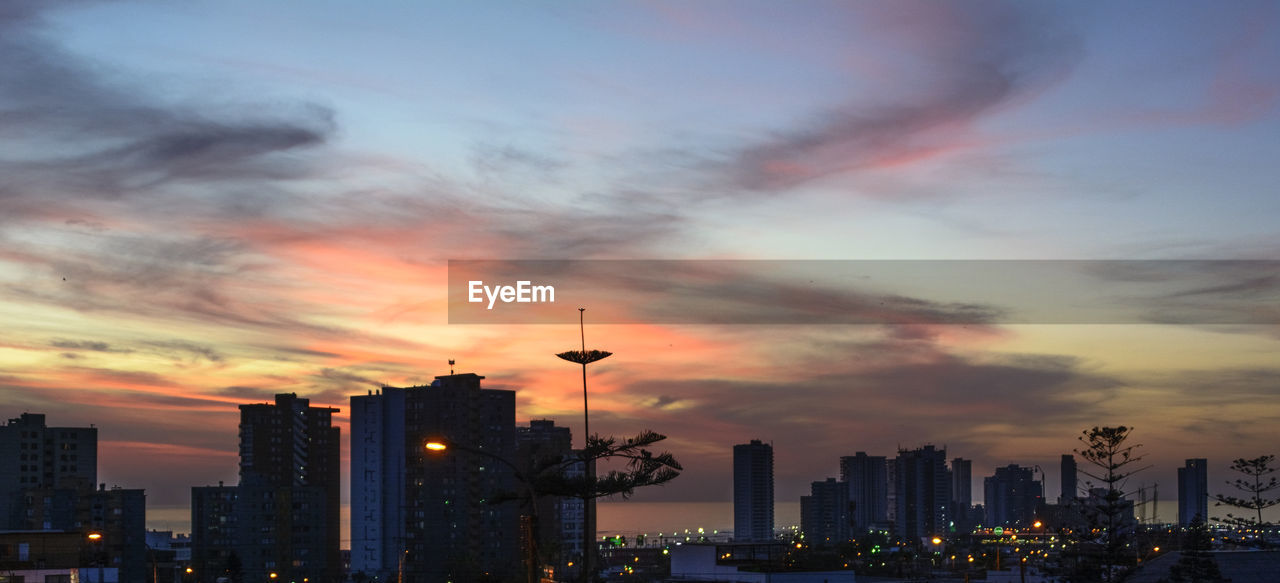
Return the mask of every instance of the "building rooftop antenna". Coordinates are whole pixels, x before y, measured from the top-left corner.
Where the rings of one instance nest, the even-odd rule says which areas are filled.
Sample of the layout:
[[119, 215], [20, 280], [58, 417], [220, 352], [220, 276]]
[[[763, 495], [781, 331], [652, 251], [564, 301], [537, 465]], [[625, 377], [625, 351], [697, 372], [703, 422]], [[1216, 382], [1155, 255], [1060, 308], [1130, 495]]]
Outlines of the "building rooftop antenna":
[[450, 367], [450, 376], [454, 375], [454, 370], [453, 368], [455, 364], [455, 360], [454, 359], [450, 359], [449, 358], [448, 363]]

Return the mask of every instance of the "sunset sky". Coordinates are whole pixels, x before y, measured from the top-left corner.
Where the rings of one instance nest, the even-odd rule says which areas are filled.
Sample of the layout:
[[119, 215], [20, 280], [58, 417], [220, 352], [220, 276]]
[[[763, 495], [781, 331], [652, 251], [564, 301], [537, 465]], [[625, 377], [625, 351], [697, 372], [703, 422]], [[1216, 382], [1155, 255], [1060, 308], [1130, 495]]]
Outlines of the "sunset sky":
[[[486, 387], [517, 390], [517, 419], [551, 418], [581, 434], [580, 370], [553, 355], [578, 346], [577, 301], [561, 305], [564, 324], [449, 324], [447, 261], [465, 259], [860, 260], [1280, 260], [1280, 6], [1273, 2], [659, 2], [385, 3], [204, 1], [0, 2], [0, 416], [45, 412], [52, 426], [99, 426], [100, 482], [145, 489], [152, 507], [185, 507], [192, 486], [236, 481], [237, 406], [288, 391], [337, 408], [345, 437], [349, 397], [383, 385], [418, 385], [455, 369], [484, 375]], [[838, 476], [838, 456], [936, 444], [973, 461], [975, 481], [1008, 463], [1043, 465], [1057, 498], [1057, 461], [1091, 425], [1131, 424], [1152, 468], [1136, 479], [1175, 494], [1174, 470], [1188, 457], [1209, 457], [1211, 491], [1225, 491], [1229, 459], [1280, 452], [1280, 272], [1274, 264], [1245, 262], [1173, 282], [1135, 269], [1102, 277], [1110, 282], [1155, 282], [1160, 293], [1131, 299], [1136, 315], [1119, 323], [1058, 324], [993, 317], [957, 324], [948, 315], [970, 299], [949, 286], [867, 290], [855, 279], [718, 278], [716, 271], [680, 275], [719, 285], [724, 301], [769, 309], [846, 310], [882, 298], [923, 309], [881, 325], [671, 324], [626, 292], [586, 300], [586, 345], [616, 353], [591, 369], [592, 430], [616, 435], [654, 429], [687, 468], [684, 476], [640, 501], [730, 500], [731, 445], [758, 438], [774, 443], [778, 500], [796, 501], [812, 481]], [[1179, 310], [1222, 309], [1257, 319], [1160, 318], [1172, 301]], [[592, 314], [634, 315], [635, 324], [592, 324]], [[979, 305], [988, 315], [1013, 312], [1014, 298]], [[1001, 290], [1004, 282], [977, 276], [959, 285]]]

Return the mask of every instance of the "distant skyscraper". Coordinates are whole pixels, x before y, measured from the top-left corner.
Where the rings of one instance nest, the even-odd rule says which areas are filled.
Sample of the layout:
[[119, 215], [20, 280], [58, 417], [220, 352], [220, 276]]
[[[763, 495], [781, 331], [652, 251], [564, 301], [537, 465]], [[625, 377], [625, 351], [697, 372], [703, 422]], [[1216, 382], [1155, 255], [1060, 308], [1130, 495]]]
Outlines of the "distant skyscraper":
[[970, 513], [972, 504], [972, 481], [971, 460], [956, 457], [951, 460], [952, 495], [951, 516], [958, 532], [968, 532], [973, 528], [975, 520], [971, 519]]
[[771, 541], [773, 537], [774, 514], [773, 473], [773, 451], [771, 445], [763, 443], [759, 440], [753, 440], [747, 444], [734, 445], [734, 529], [735, 541]]
[[1178, 509], [1179, 523], [1183, 526], [1188, 526], [1198, 515], [1203, 522], [1208, 520], [1207, 502], [1208, 498], [1207, 479], [1207, 460], [1203, 458], [1194, 458], [1185, 460], [1185, 467], [1177, 469], [1179, 502]]
[[849, 488], [846, 484], [829, 477], [825, 482], [811, 482], [811, 496], [801, 496], [801, 528], [807, 542], [817, 546], [833, 546], [851, 539], [849, 508]]
[[1061, 490], [1059, 500], [1059, 504], [1064, 505], [1068, 504], [1077, 498], [1079, 494], [1077, 487], [1077, 468], [1076, 463], [1072, 454], [1063, 454], [1061, 458], [1060, 472], [1061, 470], [1060, 482]]
[[857, 452], [855, 456], [845, 456], [840, 459], [841, 481], [848, 486], [852, 528], [856, 535], [874, 528], [886, 528], [888, 519], [887, 505], [888, 501], [887, 459], [883, 456], [870, 456], [863, 452]]
[[246, 581], [266, 581], [273, 572], [278, 580], [326, 582], [343, 569], [340, 559], [340, 429], [332, 426], [332, 415], [338, 409], [310, 406], [309, 401], [294, 394], [277, 394], [273, 404], [240, 404], [240, 478], [236, 519], [240, 533], [240, 557]]
[[[494, 505], [486, 502], [498, 493], [518, 491], [511, 468], [476, 450], [510, 461], [516, 460], [515, 391], [481, 389], [482, 376], [468, 373], [436, 377], [432, 385], [407, 388], [384, 387], [379, 393], [352, 397], [352, 570], [389, 580], [403, 571], [405, 581], [427, 583], [481, 579], [485, 572], [499, 579], [514, 577], [519, 571], [520, 552], [518, 516], [515, 503]], [[445, 451], [430, 454], [423, 448], [428, 441], [442, 439], [456, 446]]]
[[984, 483], [986, 526], [1029, 526], [1034, 520], [1038, 505], [1042, 499], [1042, 484], [1035, 480], [1032, 468], [1025, 468], [1012, 464], [1005, 467], [997, 468], [994, 476], [985, 478]]
[[914, 450], [899, 451], [896, 467], [896, 529], [898, 534], [906, 538], [921, 538], [945, 533], [950, 529], [951, 480], [946, 465], [946, 450], [936, 450], [932, 445]]

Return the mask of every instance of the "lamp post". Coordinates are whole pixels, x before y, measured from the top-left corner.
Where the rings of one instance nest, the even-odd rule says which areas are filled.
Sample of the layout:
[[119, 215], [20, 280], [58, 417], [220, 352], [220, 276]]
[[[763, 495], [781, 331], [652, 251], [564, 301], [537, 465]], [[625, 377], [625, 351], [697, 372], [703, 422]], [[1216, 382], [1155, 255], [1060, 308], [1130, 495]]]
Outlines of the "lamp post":
[[[555, 355], [561, 359], [581, 365], [584, 403], [584, 453], [590, 447], [591, 437], [589, 430], [588, 398], [586, 368], [588, 364], [602, 360], [613, 353], [599, 350], [586, 350], [585, 345], [584, 316], [585, 308], [579, 308], [580, 318], [580, 336], [581, 346], [580, 350], [569, 350]], [[594, 560], [595, 531], [589, 528], [592, 523], [591, 513], [593, 504], [585, 491], [582, 498], [583, 506], [583, 552], [582, 563], [583, 581], [589, 581], [593, 578], [591, 572]], [[584, 471], [590, 478], [594, 478], [594, 465], [584, 456]]]
[[97, 564], [97, 579], [94, 583], [104, 583], [103, 553], [102, 548], [103, 534], [96, 532], [90, 532], [87, 536], [88, 540], [94, 545], [95, 552], [94, 557]]
[[433, 439], [424, 444], [424, 448], [430, 452], [443, 452], [449, 449], [455, 449], [492, 459], [510, 468], [517, 480], [525, 487], [525, 500], [529, 507], [527, 524], [523, 525], [525, 532], [525, 549], [526, 579], [527, 583], [537, 583], [540, 563], [538, 556], [537, 540], [538, 520], [537, 514], [538, 508], [537, 492], [529, 476], [525, 475], [515, 464], [503, 457], [484, 450], [461, 445], [455, 442], [444, 439]]

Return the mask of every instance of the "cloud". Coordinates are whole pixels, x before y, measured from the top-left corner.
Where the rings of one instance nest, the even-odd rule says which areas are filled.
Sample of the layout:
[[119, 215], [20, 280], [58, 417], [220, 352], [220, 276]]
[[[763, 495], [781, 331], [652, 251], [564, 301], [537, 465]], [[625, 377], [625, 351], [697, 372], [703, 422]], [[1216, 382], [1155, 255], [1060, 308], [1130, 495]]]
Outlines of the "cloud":
[[979, 139], [971, 125], [981, 117], [1024, 98], [1068, 72], [1082, 53], [1078, 41], [1049, 18], [1024, 4], [988, 3], [965, 6], [927, 2], [901, 2], [863, 6], [858, 15], [869, 34], [888, 47], [880, 54], [895, 55], [882, 68], [911, 73], [882, 79], [844, 104], [810, 120], [801, 127], [778, 132], [743, 148], [713, 169], [723, 174], [728, 187], [748, 192], [777, 192], [828, 175], [869, 168], [890, 167], [973, 146]]
[[68, 221], [84, 221], [76, 213], [91, 213], [96, 201], [147, 197], [157, 211], [181, 197], [186, 205], [208, 204], [170, 186], [217, 183], [223, 186], [296, 179], [313, 173], [298, 152], [325, 143], [335, 127], [330, 110], [315, 104], [280, 106], [246, 103], [227, 106], [168, 103], [141, 89], [149, 80], [109, 69], [89, 59], [69, 53], [46, 37], [36, 5], [48, 9], [48, 4], [18, 2], [23, 7], [7, 9], [0, 22], [0, 117], [6, 129], [0, 144], [22, 154], [0, 157], [0, 171], [6, 175], [6, 187], [0, 190], [0, 225], [20, 219], [61, 216]]
[[[180, 340], [171, 340], [167, 341], [156, 341], [150, 342], [147, 344], [170, 354], [179, 353], [189, 354], [196, 358], [201, 358], [212, 363], [222, 363], [224, 360], [224, 356], [211, 346]], [[172, 356], [176, 360], [184, 360], [177, 356]]]
[[102, 352], [107, 352], [128, 353], [133, 351], [129, 349], [125, 349], [113, 348], [108, 342], [94, 341], [84, 341], [60, 340], [53, 340], [50, 345], [57, 348], [77, 350], [84, 350]]

